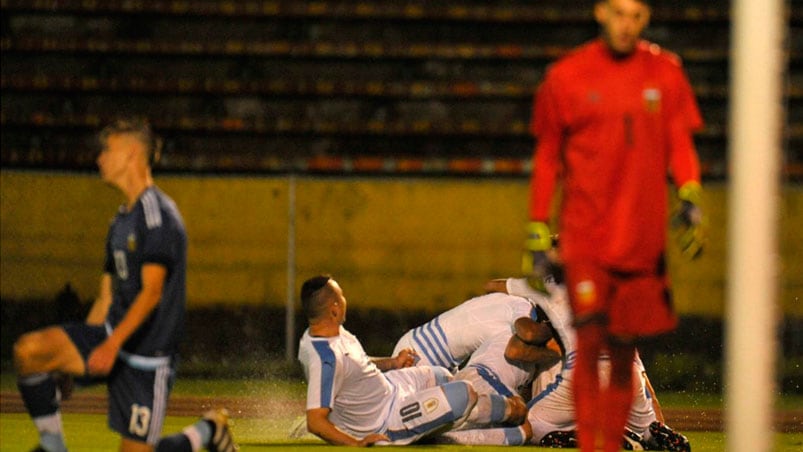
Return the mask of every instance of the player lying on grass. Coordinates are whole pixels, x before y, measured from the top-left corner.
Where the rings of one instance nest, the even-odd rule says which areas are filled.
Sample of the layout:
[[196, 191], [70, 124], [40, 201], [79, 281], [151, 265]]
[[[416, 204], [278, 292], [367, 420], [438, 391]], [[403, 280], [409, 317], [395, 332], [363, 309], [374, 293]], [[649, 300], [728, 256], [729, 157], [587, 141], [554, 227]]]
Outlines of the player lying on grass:
[[[394, 356], [400, 356], [413, 349], [416, 366], [431, 366], [432, 360], [422, 356], [412, 348], [406, 348], [403, 344], [415, 344], [418, 349], [427, 351], [428, 357], [438, 356], [431, 351], [440, 347], [430, 347], [427, 340], [432, 339], [453, 350], [448, 361], [456, 360], [455, 355], [463, 359], [468, 356], [467, 351], [473, 351], [467, 364], [456, 374], [454, 378], [471, 382], [478, 394], [478, 400], [461, 429], [504, 425], [517, 426], [523, 423], [527, 410], [524, 398], [517, 392], [525, 386], [528, 399], [536, 365], [528, 362], [520, 368], [504, 362], [504, 349], [512, 334], [512, 323], [516, 315], [534, 316], [535, 312], [530, 302], [522, 298], [498, 293], [470, 299], [418, 328], [408, 331], [395, 347]], [[300, 419], [291, 430], [290, 437], [299, 438], [308, 432]], [[552, 351], [548, 357], [549, 365], [560, 357]], [[472, 328], [459, 328], [467, 323], [473, 323]], [[445, 350], [435, 350], [442, 356], [446, 356]], [[436, 337], [432, 335], [433, 330], [438, 330]], [[530, 433], [521, 431], [521, 436]]]
[[[562, 351], [563, 360], [549, 371], [540, 374], [533, 387], [533, 397], [529, 404], [528, 419], [532, 432], [531, 444], [549, 447], [577, 447], [573, 398], [573, 380], [575, 347], [576, 341], [569, 304], [563, 286], [548, 280], [545, 286], [549, 292], [549, 298], [531, 288], [526, 279], [493, 280], [486, 288], [490, 290], [499, 290], [532, 299], [544, 312]], [[630, 450], [659, 450], [690, 451], [690, 446], [687, 439], [664, 424], [661, 410], [639, 357], [633, 364], [634, 380], [634, 400], [627, 423], [627, 429], [623, 441], [623, 447]], [[460, 432], [450, 433], [451, 439], [462, 444], [501, 444], [501, 439], [507, 434], [506, 429], [492, 429], [487, 431], [476, 430], [461, 437]], [[530, 342], [533, 335], [539, 333], [534, 324], [529, 332], [526, 322], [517, 322], [516, 335]], [[516, 349], [509, 347], [505, 351], [509, 359], [523, 361], [529, 360], [526, 349]], [[611, 367], [603, 359], [600, 366], [602, 379], [606, 379]]]
[[347, 301], [339, 284], [328, 275], [314, 277], [304, 282], [301, 291], [302, 306], [309, 324], [300, 341], [298, 357], [303, 367], [308, 385], [306, 407], [307, 430], [330, 444], [355, 446], [384, 445], [405, 445], [452, 428], [464, 422], [477, 400], [477, 395], [470, 383], [463, 381], [454, 381], [450, 372], [442, 367], [412, 367], [415, 355], [411, 350], [403, 350], [392, 358], [372, 359], [367, 355], [358, 339], [343, 327], [347, 311]]
[[[455, 378], [471, 382], [478, 394], [487, 394], [498, 399], [516, 400], [517, 417], [507, 422], [513, 424], [512, 428], [498, 429], [500, 434], [496, 444], [515, 445], [527, 443], [532, 435], [530, 424], [525, 421], [527, 410], [524, 400], [529, 400], [531, 391], [530, 387], [537, 372], [559, 361], [560, 357], [558, 352], [545, 347], [546, 342], [552, 337], [548, 327], [544, 327], [532, 336], [529, 343], [524, 343], [517, 335], [504, 331], [487, 340], [472, 354], [466, 365], [455, 374]], [[501, 423], [477, 422], [470, 416], [468, 421], [459, 428], [443, 434], [436, 442], [448, 443], [457, 442], [461, 435], [472, 435], [471, 430], [499, 427]], [[505, 352], [507, 348], [526, 348], [529, 359], [525, 361], [510, 360]], [[496, 404], [491, 410], [501, 411], [506, 405]], [[525, 316], [518, 321], [534, 322]]]
[[[489, 341], [497, 335], [505, 336], [497, 340], [505, 343], [511, 336], [516, 318], [536, 318], [536, 312], [531, 301], [524, 298], [500, 293], [494, 293], [472, 298], [442, 313], [424, 324], [407, 331], [394, 346], [394, 355], [407, 348], [414, 350], [417, 356], [416, 366], [445, 366], [454, 373], [483, 346], [490, 347]], [[502, 424], [520, 425], [526, 410], [522, 399], [514, 392], [520, 382], [511, 379], [507, 383], [510, 390], [499, 390], [488, 384], [481, 384], [478, 393], [480, 397], [465, 426], [480, 427]], [[475, 365], [463, 368], [455, 377], [477, 383], [499, 379], [493, 370], [496, 364], [491, 359], [494, 353], [486, 349], [475, 361]], [[503, 358], [503, 346], [497, 350], [498, 357]], [[508, 376], [516, 373], [512, 369], [507, 369]]]
[[537, 318], [534, 305], [530, 300], [501, 293], [493, 293], [472, 298], [442, 313], [426, 323], [408, 331], [398, 340], [393, 353], [397, 354], [400, 350], [407, 348], [415, 350], [419, 358], [415, 365], [443, 366], [454, 373], [484, 341], [501, 332], [512, 334], [514, 322], [521, 317]]

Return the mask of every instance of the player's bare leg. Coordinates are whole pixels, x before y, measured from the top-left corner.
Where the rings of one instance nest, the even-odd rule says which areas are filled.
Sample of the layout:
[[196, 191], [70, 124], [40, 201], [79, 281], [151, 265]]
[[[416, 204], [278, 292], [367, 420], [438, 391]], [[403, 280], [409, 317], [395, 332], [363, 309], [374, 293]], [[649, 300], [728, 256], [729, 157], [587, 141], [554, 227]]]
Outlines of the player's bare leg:
[[18, 386], [25, 405], [40, 435], [40, 448], [57, 452], [66, 450], [62, 430], [60, 411], [61, 396], [53, 373], [76, 375], [84, 375], [85, 366], [81, 355], [64, 330], [60, 327], [50, 327], [22, 335], [14, 346], [14, 365], [18, 375]]

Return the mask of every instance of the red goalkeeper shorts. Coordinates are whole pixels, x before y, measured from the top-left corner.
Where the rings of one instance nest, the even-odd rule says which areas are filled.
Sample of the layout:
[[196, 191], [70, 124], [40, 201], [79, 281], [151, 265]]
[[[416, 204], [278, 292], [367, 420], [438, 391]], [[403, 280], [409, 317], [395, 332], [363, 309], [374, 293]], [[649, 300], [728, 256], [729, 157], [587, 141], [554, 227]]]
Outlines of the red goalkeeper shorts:
[[568, 292], [576, 324], [580, 325], [593, 321], [601, 321], [607, 326], [608, 334], [624, 337], [648, 337], [670, 332], [677, 327], [677, 317], [673, 309], [670, 289], [667, 275], [660, 272], [623, 272], [613, 271], [593, 263], [582, 262], [568, 263], [564, 264]]

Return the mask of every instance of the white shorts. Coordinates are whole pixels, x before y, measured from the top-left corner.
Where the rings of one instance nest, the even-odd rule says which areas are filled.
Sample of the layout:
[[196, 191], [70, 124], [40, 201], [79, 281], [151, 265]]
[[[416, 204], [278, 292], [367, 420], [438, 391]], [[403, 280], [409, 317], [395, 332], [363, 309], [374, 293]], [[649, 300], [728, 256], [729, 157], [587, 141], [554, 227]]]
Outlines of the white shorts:
[[[533, 432], [532, 443], [537, 445], [547, 433], [554, 431], [567, 431], [576, 429], [573, 391], [572, 386], [573, 371], [558, 373], [560, 364], [540, 374], [533, 386], [534, 396], [529, 405], [528, 420], [532, 427]], [[640, 370], [635, 365], [633, 370], [634, 400], [626, 425], [635, 432], [641, 434], [648, 430], [650, 423], [656, 420], [656, 415], [654, 410]], [[600, 380], [601, 384], [606, 384], [610, 373], [610, 362], [602, 359], [599, 363]]]
[[424, 437], [440, 433], [464, 421], [474, 404], [474, 399], [469, 395], [472, 390], [470, 383], [459, 381], [436, 385], [438, 368], [426, 367], [413, 367], [385, 373], [389, 380], [396, 385], [398, 391], [385, 424], [384, 433], [390, 438], [390, 442], [380, 442], [379, 445], [403, 445], [412, 443]]

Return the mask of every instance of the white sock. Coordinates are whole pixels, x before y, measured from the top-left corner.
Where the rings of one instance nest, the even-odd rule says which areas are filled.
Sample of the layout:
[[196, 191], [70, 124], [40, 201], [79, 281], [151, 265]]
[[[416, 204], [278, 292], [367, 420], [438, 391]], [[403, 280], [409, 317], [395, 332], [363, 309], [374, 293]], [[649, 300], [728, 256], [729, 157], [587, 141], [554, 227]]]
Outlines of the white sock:
[[33, 421], [39, 433], [40, 439], [40, 444], [42, 448], [50, 452], [66, 452], [67, 450], [62, 430], [62, 425], [60, 411], [50, 415], [34, 418]]

